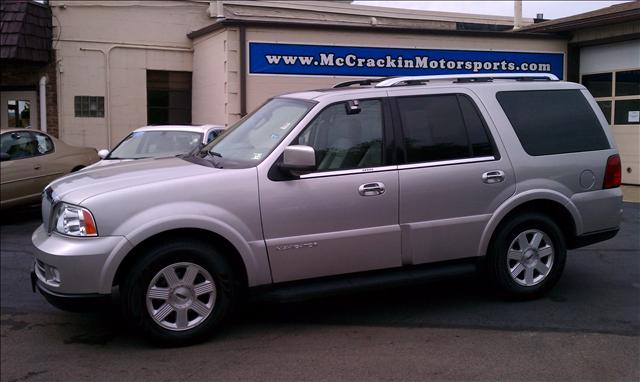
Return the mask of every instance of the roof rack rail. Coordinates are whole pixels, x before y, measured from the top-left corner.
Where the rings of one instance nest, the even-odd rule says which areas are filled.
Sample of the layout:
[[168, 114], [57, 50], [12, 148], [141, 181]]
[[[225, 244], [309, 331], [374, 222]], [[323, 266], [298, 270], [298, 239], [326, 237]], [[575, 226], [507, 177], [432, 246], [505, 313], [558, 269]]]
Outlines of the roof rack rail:
[[353, 85], [366, 86], [386, 80], [392, 78], [390, 77], [386, 77], [382, 78], [372, 79], [356, 80], [348, 81], [339, 83], [333, 86], [333, 88], [337, 88], [348, 87]]
[[437, 75], [415, 76], [397, 77], [386, 79], [377, 83], [375, 87], [407, 86], [421, 84], [432, 81], [450, 81], [456, 83], [491, 82], [495, 80], [535, 81], [539, 80], [550, 81], [555, 81], [560, 80], [555, 75], [547, 73], [494, 73], [492, 74], [468, 74], [446, 75]]

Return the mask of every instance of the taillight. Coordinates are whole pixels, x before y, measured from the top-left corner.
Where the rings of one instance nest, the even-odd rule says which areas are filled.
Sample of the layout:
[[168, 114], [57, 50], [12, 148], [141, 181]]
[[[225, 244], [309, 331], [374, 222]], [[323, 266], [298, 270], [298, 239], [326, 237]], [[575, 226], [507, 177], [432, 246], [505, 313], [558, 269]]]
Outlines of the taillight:
[[607, 160], [604, 178], [603, 187], [605, 189], [619, 187], [621, 183], [621, 163], [619, 155], [612, 155]]

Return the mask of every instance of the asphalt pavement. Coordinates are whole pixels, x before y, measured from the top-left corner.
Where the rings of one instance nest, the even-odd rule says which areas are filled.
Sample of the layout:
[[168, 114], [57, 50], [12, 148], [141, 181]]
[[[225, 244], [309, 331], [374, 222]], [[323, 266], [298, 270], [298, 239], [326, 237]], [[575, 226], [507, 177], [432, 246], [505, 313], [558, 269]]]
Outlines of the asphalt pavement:
[[117, 313], [67, 313], [49, 306], [42, 296], [30, 292], [29, 273], [32, 260], [31, 233], [39, 223], [39, 210], [30, 208], [3, 214], [0, 229], [0, 313], [1, 381], [141, 381], [257, 380], [261, 381], [338, 380], [475, 380], [640, 381], [640, 204], [625, 203], [622, 231], [612, 240], [570, 252], [562, 279], [547, 297], [527, 302], [508, 302], [497, 298], [475, 278], [454, 279], [421, 286], [342, 296], [290, 304], [253, 304], [210, 341], [196, 346], [174, 349], [153, 348], [136, 333], [127, 329]]

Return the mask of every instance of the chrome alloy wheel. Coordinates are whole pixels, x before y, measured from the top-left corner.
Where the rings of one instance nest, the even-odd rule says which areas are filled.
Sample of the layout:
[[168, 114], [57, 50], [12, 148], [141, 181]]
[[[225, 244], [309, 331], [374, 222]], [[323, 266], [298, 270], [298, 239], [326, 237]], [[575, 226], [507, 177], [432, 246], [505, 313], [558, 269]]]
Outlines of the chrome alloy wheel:
[[159, 271], [152, 280], [146, 294], [146, 304], [149, 315], [157, 324], [164, 328], [175, 331], [181, 331], [191, 329], [202, 323], [212, 312], [216, 299], [216, 285], [211, 275], [202, 267], [196, 264], [187, 262], [182, 262], [170, 265]]
[[554, 251], [553, 244], [548, 235], [541, 231], [536, 229], [531, 229], [518, 234], [509, 246], [507, 257], [507, 265], [510, 275], [514, 281], [520, 285], [529, 287], [536, 285], [543, 281], [549, 274], [552, 268], [554, 259]]

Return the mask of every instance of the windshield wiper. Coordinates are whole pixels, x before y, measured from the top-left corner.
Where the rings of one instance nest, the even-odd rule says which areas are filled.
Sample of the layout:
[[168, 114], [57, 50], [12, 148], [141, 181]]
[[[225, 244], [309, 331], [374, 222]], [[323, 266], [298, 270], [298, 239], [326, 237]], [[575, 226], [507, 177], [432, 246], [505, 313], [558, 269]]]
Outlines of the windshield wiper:
[[209, 154], [214, 156], [222, 158], [222, 154], [219, 153], [214, 151], [209, 151]]

